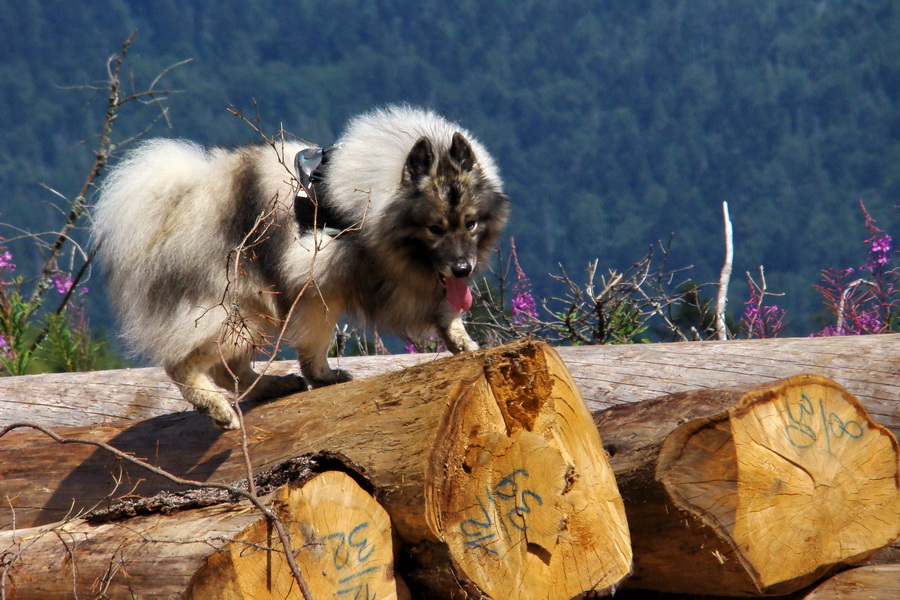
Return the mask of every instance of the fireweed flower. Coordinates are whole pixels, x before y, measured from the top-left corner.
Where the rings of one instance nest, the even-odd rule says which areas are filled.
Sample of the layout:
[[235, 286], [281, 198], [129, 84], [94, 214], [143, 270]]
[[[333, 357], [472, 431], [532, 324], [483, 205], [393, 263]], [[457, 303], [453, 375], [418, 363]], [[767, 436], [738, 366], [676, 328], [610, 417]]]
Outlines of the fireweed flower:
[[784, 329], [785, 325], [783, 321], [786, 313], [785, 309], [781, 309], [776, 305], [768, 306], [764, 305], [762, 306], [758, 305], [759, 299], [752, 303], [752, 299], [746, 303], [747, 307], [741, 320], [747, 329], [749, 338], [761, 338], [776, 337]]
[[870, 271], [875, 265], [884, 266], [890, 261], [890, 255], [892, 239], [890, 235], [886, 234], [870, 238], [871, 244], [869, 265]]
[[[11, 359], [15, 359], [15, 349], [11, 345], [9, 340], [5, 335], [0, 334], [0, 359], [8, 360]], [[5, 372], [0, 368], [0, 373]], [[4, 366], [0, 364], [0, 367]]]
[[830, 337], [834, 336], [843, 335], [843, 332], [838, 332], [834, 326], [826, 326], [821, 332], [815, 333], [810, 334], [809, 337]]
[[0, 249], [0, 271], [5, 270], [15, 270], [16, 266], [13, 260], [12, 254], [9, 250], [5, 249]]
[[[70, 291], [74, 284], [74, 280], [65, 273], [61, 273], [51, 280], [57, 292], [61, 295], [64, 295]], [[87, 286], [82, 286], [78, 293], [87, 294], [89, 290]]]
[[[529, 318], [537, 318], [536, 303], [530, 292], [526, 289], [515, 291], [511, 303], [511, 312], [514, 324], [523, 324], [527, 322]], [[524, 282], [528, 283], [527, 276]]]
[[538, 315], [536, 303], [531, 293], [531, 284], [529, 279], [519, 265], [515, 249], [514, 241], [512, 241], [512, 255], [516, 272], [516, 281], [513, 287], [513, 296], [511, 302], [512, 325], [523, 325], [527, 323], [532, 319], [536, 319]]
[[435, 352], [440, 352], [445, 350], [442, 342], [434, 336], [429, 336], [428, 338], [422, 339], [418, 339], [406, 336], [404, 349], [406, 354], [411, 354]]
[[816, 336], [875, 334], [893, 330], [892, 322], [900, 305], [896, 296], [900, 289], [897, 285], [900, 269], [891, 270], [889, 264], [892, 251], [892, 237], [877, 225], [876, 221], [867, 211], [862, 200], [859, 204], [865, 219], [865, 227], [870, 236], [862, 242], [867, 246], [869, 256], [866, 264], [858, 268], [859, 274], [854, 276], [855, 269], [826, 269], [822, 271], [823, 284], [814, 286], [824, 297], [826, 307], [837, 317], [837, 326], [823, 328]]
[[784, 319], [786, 311], [774, 305], [770, 306], [763, 305], [759, 289], [752, 279], [748, 277], [750, 290], [750, 298], [743, 304], [746, 306], [744, 314], [741, 318], [741, 322], [746, 329], [748, 338], [764, 338], [777, 337], [786, 326]]
[[883, 230], [877, 226], [877, 222], [868, 212], [861, 199], [859, 203], [865, 219], [865, 226], [871, 235], [863, 242], [869, 246], [869, 258], [865, 267], [861, 267], [874, 273], [878, 269], [884, 268], [886, 264], [890, 261], [890, 256], [892, 245], [892, 237]]
[[882, 324], [876, 311], [869, 311], [858, 315], [854, 323], [856, 331], [853, 333], [860, 334], [879, 333], [882, 329]]
[[72, 280], [65, 274], [60, 274], [53, 278], [52, 282], [56, 289], [59, 294], [62, 295], [66, 294], [72, 287]]

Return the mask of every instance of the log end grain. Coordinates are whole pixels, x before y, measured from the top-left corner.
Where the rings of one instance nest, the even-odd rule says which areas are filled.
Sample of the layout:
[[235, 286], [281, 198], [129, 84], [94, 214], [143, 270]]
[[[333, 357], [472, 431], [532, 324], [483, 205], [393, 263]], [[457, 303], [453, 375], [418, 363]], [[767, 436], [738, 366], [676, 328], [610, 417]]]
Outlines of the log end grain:
[[851, 393], [830, 379], [815, 375], [801, 375], [745, 391], [730, 410], [712, 418], [695, 421], [672, 433], [662, 445], [656, 474], [678, 507], [697, 517], [731, 545], [734, 552], [722, 553], [722, 563], [738, 561], [759, 593], [790, 593], [845, 565], [859, 563], [900, 537], [900, 476], [898, 443], [887, 429], [874, 422]]
[[[394, 548], [390, 519], [386, 511], [345, 472], [326, 470], [301, 486], [286, 486], [278, 490], [272, 506], [282, 518], [291, 537], [297, 562], [314, 598], [381, 598], [392, 600], [408, 598], [405, 586], [394, 577]], [[243, 531], [216, 554], [211, 555], [205, 567], [194, 576], [186, 597], [199, 599], [216, 598], [233, 600], [301, 599], [302, 595], [291, 573], [271, 524], [264, 518]]]
[[470, 582], [489, 598], [572, 598], [591, 591], [603, 592], [613, 588], [631, 571], [631, 545], [622, 502], [597, 430], [579, 392], [556, 353], [544, 344], [519, 345], [508, 355], [495, 353], [485, 362], [484, 377], [473, 381], [468, 390], [451, 405], [437, 438], [426, 475], [426, 516], [434, 534], [446, 542], [460, 580]]

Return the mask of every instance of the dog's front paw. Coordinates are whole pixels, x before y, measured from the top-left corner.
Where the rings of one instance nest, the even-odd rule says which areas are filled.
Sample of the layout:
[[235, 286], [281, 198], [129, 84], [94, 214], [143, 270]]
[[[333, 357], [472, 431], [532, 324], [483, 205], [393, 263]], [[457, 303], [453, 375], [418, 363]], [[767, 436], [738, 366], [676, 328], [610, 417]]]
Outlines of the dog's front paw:
[[470, 352], [478, 350], [481, 346], [476, 342], [463, 330], [461, 335], [454, 336], [454, 343], [457, 348], [455, 353], [462, 352]]
[[479, 346], [475, 341], [471, 339], [462, 327], [450, 330], [443, 336], [445, 345], [451, 353], [456, 354], [463, 352], [469, 352], [478, 350]]
[[470, 337], [466, 331], [462, 321], [457, 314], [444, 315], [447, 319], [446, 325], [438, 325], [438, 332], [447, 350], [454, 354], [465, 352], [475, 351], [479, 349], [479, 345]]

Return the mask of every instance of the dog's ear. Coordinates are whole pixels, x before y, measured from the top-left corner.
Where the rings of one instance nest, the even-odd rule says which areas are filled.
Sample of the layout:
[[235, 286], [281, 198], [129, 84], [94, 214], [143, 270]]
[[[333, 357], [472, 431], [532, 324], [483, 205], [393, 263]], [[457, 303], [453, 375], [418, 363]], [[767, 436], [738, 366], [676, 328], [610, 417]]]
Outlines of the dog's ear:
[[471, 146], [464, 136], [458, 132], [454, 132], [450, 149], [450, 157], [453, 162], [458, 165], [461, 171], [466, 172], [473, 170], [475, 162], [475, 155]]
[[405, 167], [405, 171], [409, 179], [413, 183], [417, 183], [429, 174], [435, 159], [431, 141], [423, 135], [416, 143], [410, 151], [407, 157]]

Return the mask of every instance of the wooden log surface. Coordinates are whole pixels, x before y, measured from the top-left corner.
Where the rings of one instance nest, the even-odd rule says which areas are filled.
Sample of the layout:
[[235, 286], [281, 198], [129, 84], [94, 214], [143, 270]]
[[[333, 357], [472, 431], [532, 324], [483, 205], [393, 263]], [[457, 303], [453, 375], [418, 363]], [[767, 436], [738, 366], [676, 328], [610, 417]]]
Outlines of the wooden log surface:
[[[303, 485], [283, 487], [277, 492], [272, 502], [285, 524], [293, 542], [297, 563], [314, 598], [410, 598], [404, 583], [396, 577], [394, 545], [390, 517], [382, 507], [347, 474], [339, 471], [329, 471], [320, 474]], [[234, 598], [238, 600], [268, 600], [302, 598], [283, 555], [263, 549], [279, 546], [268, 521], [260, 519], [244, 530], [223, 548], [210, 555], [205, 564], [191, 579], [185, 595], [185, 600], [204, 600], [212, 598]]]
[[[575, 385], [558, 356], [548, 345], [527, 342], [444, 359], [403, 371], [283, 398], [274, 402], [244, 407], [249, 449], [254, 468], [261, 469], [295, 455], [324, 449], [340, 452], [365, 468], [379, 490], [378, 498], [413, 557], [443, 556], [443, 564], [455, 567], [437, 592], [440, 597], [453, 597], [457, 579], [494, 599], [570, 598], [615, 587], [631, 570], [631, 549], [624, 511], [597, 429]], [[41, 525], [124, 494], [148, 495], [173, 485], [110, 456], [106, 451], [80, 445], [59, 446], [37, 431], [15, 430], [0, 438], [0, 495], [8, 505], [0, 508], [2, 527]], [[239, 431], [218, 431], [207, 417], [190, 411], [143, 419], [55, 429], [64, 437], [107, 442], [180, 476], [202, 481], [231, 481], [244, 470]]]
[[887, 429], [872, 422], [853, 395], [830, 380], [816, 375], [804, 375], [773, 383], [680, 393], [637, 404], [620, 405], [595, 414], [626, 504], [635, 554], [635, 573], [625, 586], [681, 593], [749, 596], [793, 593], [846, 564], [860, 563], [900, 537], [900, 448]]
[[858, 567], [840, 573], [826, 580], [807, 593], [802, 596], [803, 600], [896, 600], [900, 595], [900, 564], [884, 564]]
[[[247, 501], [234, 501], [216, 490], [196, 490], [189, 495], [164, 494], [145, 501], [129, 501], [104, 514], [85, 519], [72, 519], [52, 525], [0, 532], [0, 555], [4, 556], [1, 588], [5, 597], [27, 600], [62, 598], [105, 598], [270, 600], [302, 598], [284, 557], [284, 551], [265, 516]], [[358, 484], [358, 475], [336, 470], [322, 470], [316, 459], [301, 458], [291, 462], [288, 482], [261, 496], [262, 503], [282, 519], [293, 538], [293, 551], [313, 598], [353, 597], [409, 599], [408, 590], [394, 575], [394, 549], [389, 517], [372, 495]]]
[[[592, 412], [621, 403], [635, 402], [687, 390], [724, 387], [778, 380], [807, 372], [829, 377], [852, 392], [876, 421], [900, 435], [900, 334], [878, 335], [819, 338], [797, 338], [606, 346], [565, 347], [557, 349]], [[144, 419], [191, 409], [160, 368], [142, 368], [70, 374], [49, 374], [0, 379], [0, 424], [26, 420], [50, 425], [87, 425], [125, 419]], [[342, 358], [337, 362], [359, 379], [435, 360], [434, 354]], [[294, 361], [280, 361], [272, 363], [270, 373], [280, 374], [297, 371]]]
[[[851, 391], [858, 398], [874, 420], [900, 436], [900, 335], [890, 335], [637, 345], [563, 348], [557, 349], [593, 412], [622, 403], [635, 402], [683, 391], [771, 381], [807, 372], [828, 376]], [[182, 417], [190, 419], [193, 412], [159, 368], [145, 368], [100, 372], [0, 378], [0, 426], [18, 420], [33, 420], [53, 426], [71, 424], [101, 424], [123, 419], [145, 419], [173, 413], [185, 413]], [[362, 378], [436, 360], [435, 354], [343, 358], [340, 365]], [[273, 363], [272, 373], [297, 372], [294, 362]], [[184, 465], [183, 472], [190, 473], [197, 465]]]

